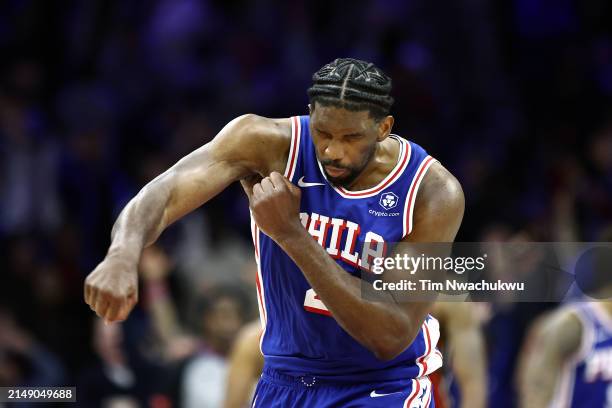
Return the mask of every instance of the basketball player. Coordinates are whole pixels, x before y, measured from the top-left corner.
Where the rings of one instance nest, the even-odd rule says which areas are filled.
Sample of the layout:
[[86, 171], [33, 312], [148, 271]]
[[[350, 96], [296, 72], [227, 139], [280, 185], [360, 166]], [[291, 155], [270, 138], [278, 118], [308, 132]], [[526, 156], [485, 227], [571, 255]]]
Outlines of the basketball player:
[[266, 361], [252, 404], [257, 407], [284, 406], [294, 407], [388, 406], [431, 407], [431, 384], [427, 376], [443, 364], [435, 347], [439, 334], [437, 321], [428, 314], [431, 302], [398, 302], [391, 292], [379, 292], [382, 301], [372, 301], [361, 296], [361, 270], [370, 270], [372, 256], [380, 256], [388, 242], [453, 242], [465, 211], [461, 186], [449, 172], [419, 146], [391, 134], [394, 118], [388, 114], [392, 103], [390, 78], [373, 64], [353, 59], [338, 59], [315, 72], [309, 94], [311, 115], [274, 120], [247, 114], [232, 121], [209, 143], [193, 152], [144, 187], [124, 209], [113, 227], [112, 240], [107, 256], [86, 279], [85, 300], [99, 316], [111, 322], [125, 319], [137, 300], [137, 264], [143, 248], [153, 243], [168, 225], [215, 196], [232, 182], [240, 181], [249, 199], [256, 260], [258, 264], [257, 289], [263, 332], [260, 345]]
[[584, 302], [568, 304], [538, 321], [533, 340], [525, 350], [521, 379], [521, 406], [525, 408], [547, 407], [562, 408], [612, 408], [612, 302]]

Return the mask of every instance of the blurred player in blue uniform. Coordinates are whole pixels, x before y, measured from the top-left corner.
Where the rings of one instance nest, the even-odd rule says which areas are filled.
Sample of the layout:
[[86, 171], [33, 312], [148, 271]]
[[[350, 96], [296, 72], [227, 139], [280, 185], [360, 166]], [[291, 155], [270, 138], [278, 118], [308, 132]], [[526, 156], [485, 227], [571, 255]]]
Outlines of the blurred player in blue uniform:
[[568, 304], [540, 320], [535, 328], [534, 340], [527, 346], [521, 386], [522, 407], [587, 408], [605, 408], [612, 407], [612, 302], [578, 302]]

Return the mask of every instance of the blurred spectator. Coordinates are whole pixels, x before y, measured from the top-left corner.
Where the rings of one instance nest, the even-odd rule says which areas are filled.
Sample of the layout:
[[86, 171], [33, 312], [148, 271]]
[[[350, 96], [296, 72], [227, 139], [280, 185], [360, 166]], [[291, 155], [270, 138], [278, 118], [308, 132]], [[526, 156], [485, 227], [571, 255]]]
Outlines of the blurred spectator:
[[41, 114], [33, 107], [15, 97], [4, 94], [0, 91], [0, 156], [2, 160], [2, 171], [3, 179], [0, 185], [0, 196], [4, 197], [0, 204], [0, 233], [20, 233], [33, 230], [52, 230], [60, 225], [61, 219], [57, 187], [58, 181], [57, 163], [59, 151], [57, 144], [46, 132]]
[[[487, 354], [488, 383], [487, 392], [487, 406], [504, 407], [515, 407], [517, 403], [517, 397], [514, 380], [520, 348], [530, 324], [542, 314], [555, 307], [556, 303], [532, 302], [512, 302], [512, 293], [502, 293], [498, 303], [488, 304], [488, 315], [483, 323]], [[528, 243], [535, 240], [526, 230], [515, 231], [504, 225], [493, 225], [482, 233], [481, 242]], [[541, 273], [542, 255], [536, 247], [534, 251], [527, 251], [526, 255], [518, 258], [521, 264], [516, 270], [524, 271], [537, 277]]]
[[183, 403], [185, 408], [208, 407], [221, 407], [223, 402], [227, 373], [227, 357], [239, 330], [248, 320], [252, 313], [248, 306], [248, 298], [236, 287], [227, 286], [212, 289], [208, 294], [208, 299], [204, 298], [204, 303], [201, 310], [203, 333], [205, 341], [204, 346], [196, 356], [190, 360], [186, 366], [182, 385]]
[[222, 407], [225, 390], [227, 357], [240, 328], [249, 320], [254, 311], [252, 299], [247, 295], [243, 286], [235, 284], [227, 284], [212, 286], [200, 295], [194, 316], [198, 332], [195, 336], [189, 334], [189, 330], [181, 325], [167, 282], [167, 276], [172, 267], [172, 263], [162, 250], [155, 246], [145, 250], [140, 266], [144, 282], [143, 287], [149, 312], [155, 329], [162, 343], [166, 360], [176, 366], [171, 376], [170, 393], [178, 405], [184, 407]]
[[[94, 342], [93, 346], [97, 356], [97, 361], [80, 374], [77, 383], [77, 397], [80, 405], [94, 407], [135, 407], [156, 406], [152, 403], [156, 401], [164, 406], [169, 406], [169, 397], [159, 394], [160, 382], [158, 377], [160, 373], [159, 368], [149, 362], [136, 350], [130, 350], [125, 341], [123, 324], [105, 324], [102, 319], [94, 319]], [[167, 402], [161, 404], [160, 399]]]
[[65, 373], [61, 363], [56, 356], [51, 353], [42, 345], [35, 340], [30, 334], [17, 324], [12, 315], [6, 309], [0, 309], [0, 386], [19, 386], [23, 387], [44, 386], [62, 386], [65, 378]]

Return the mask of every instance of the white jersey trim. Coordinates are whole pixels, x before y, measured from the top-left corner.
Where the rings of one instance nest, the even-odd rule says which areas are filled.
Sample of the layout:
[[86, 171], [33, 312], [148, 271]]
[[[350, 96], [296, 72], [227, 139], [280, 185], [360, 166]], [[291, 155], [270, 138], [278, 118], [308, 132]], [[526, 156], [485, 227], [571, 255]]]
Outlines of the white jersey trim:
[[291, 139], [287, 163], [285, 168], [284, 175], [289, 181], [293, 182], [293, 178], [295, 174], [296, 169], [299, 156], [301, 133], [301, 121], [298, 116], [290, 117], [291, 123]]
[[257, 269], [256, 276], [256, 285], [258, 306], [260, 319], [260, 323], [262, 328], [262, 332], [260, 336], [259, 343], [260, 351], [263, 355], [262, 345], [266, 330], [267, 322], [267, 312], [265, 300], [265, 294], [263, 281], [260, 264], [259, 230], [251, 214], [251, 228], [253, 241], [255, 249], [255, 257]]
[[425, 345], [425, 350], [423, 354], [416, 359], [416, 364], [419, 369], [418, 377], [425, 376], [432, 373], [438, 369], [443, 365], [442, 355], [436, 348], [438, 342], [440, 337], [439, 322], [432, 316], [423, 322], [422, 327], [423, 338]]
[[[406, 399], [403, 404], [403, 408], [426, 408], [430, 407], [432, 396], [432, 384], [428, 376], [412, 379], [412, 388], [411, 392]], [[426, 387], [427, 387], [424, 395], [420, 399], [419, 396], [421, 390]]]
[[411, 155], [411, 148], [410, 143], [396, 135], [389, 135], [399, 143], [400, 149], [398, 156], [397, 163], [389, 174], [380, 182], [375, 186], [364, 190], [350, 191], [340, 187], [336, 186], [328, 180], [321, 164], [317, 158], [317, 163], [321, 174], [331, 187], [341, 196], [348, 199], [355, 199], [368, 198], [374, 196], [390, 186], [399, 179], [409, 164]]
[[431, 156], [427, 155], [423, 160], [419, 166], [412, 181], [404, 204], [403, 219], [403, 230], [402, 239], [412, 232], [413, 224], [413, 218], [414, 206], [420, 185], [428, 170], [431, 166], [437, 160]]

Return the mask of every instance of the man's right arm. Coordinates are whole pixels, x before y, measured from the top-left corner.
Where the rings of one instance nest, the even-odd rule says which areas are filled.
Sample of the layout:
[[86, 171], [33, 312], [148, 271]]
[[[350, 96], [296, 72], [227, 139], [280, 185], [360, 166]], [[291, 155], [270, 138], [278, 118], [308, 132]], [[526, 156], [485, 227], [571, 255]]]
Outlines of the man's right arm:
[[235, 181], [256, 175], [265, 176], [275, 170], [282, 172], [288, 154], [290, 130], [289, 119], [273, 120], [251, 115], [244, 115], [227, 124], [212, 141], [184, 157], [168, 170], [151, 181], [128, 203], [119, 216], [112, 230], [110, 247], [105, 258], [85, 280], [85, 300], [99, 316], [110, 322], [124, 320], [137, 302], [137, 268], [143, 248], [153, 243], [167, 226], [209, 200]]
[[581, 322], [574, 312], [568, 309], [562, 309], [544, 317], [536, 323], [526, 341], [521, 354], [522, 362], [519, 375], [520, 403], [521, 408], [537, 408], [549, 406], [552, 402], [559, 375], [564, 362], [579, 350], [583, 333]]
[[435, 317], [440, 316], [441, 325], [445, 328], [449, 353], [451, 360], [451, 368], [459, 384], [461, 392], [461, 406], [475, 408], [484, 408], [486, 404], [486, 392], [487, 382], [485, 346], [480, 324], [474, 313], [474, 303], [466, 302], [439, 302], [434, 305], [432, 313]]

